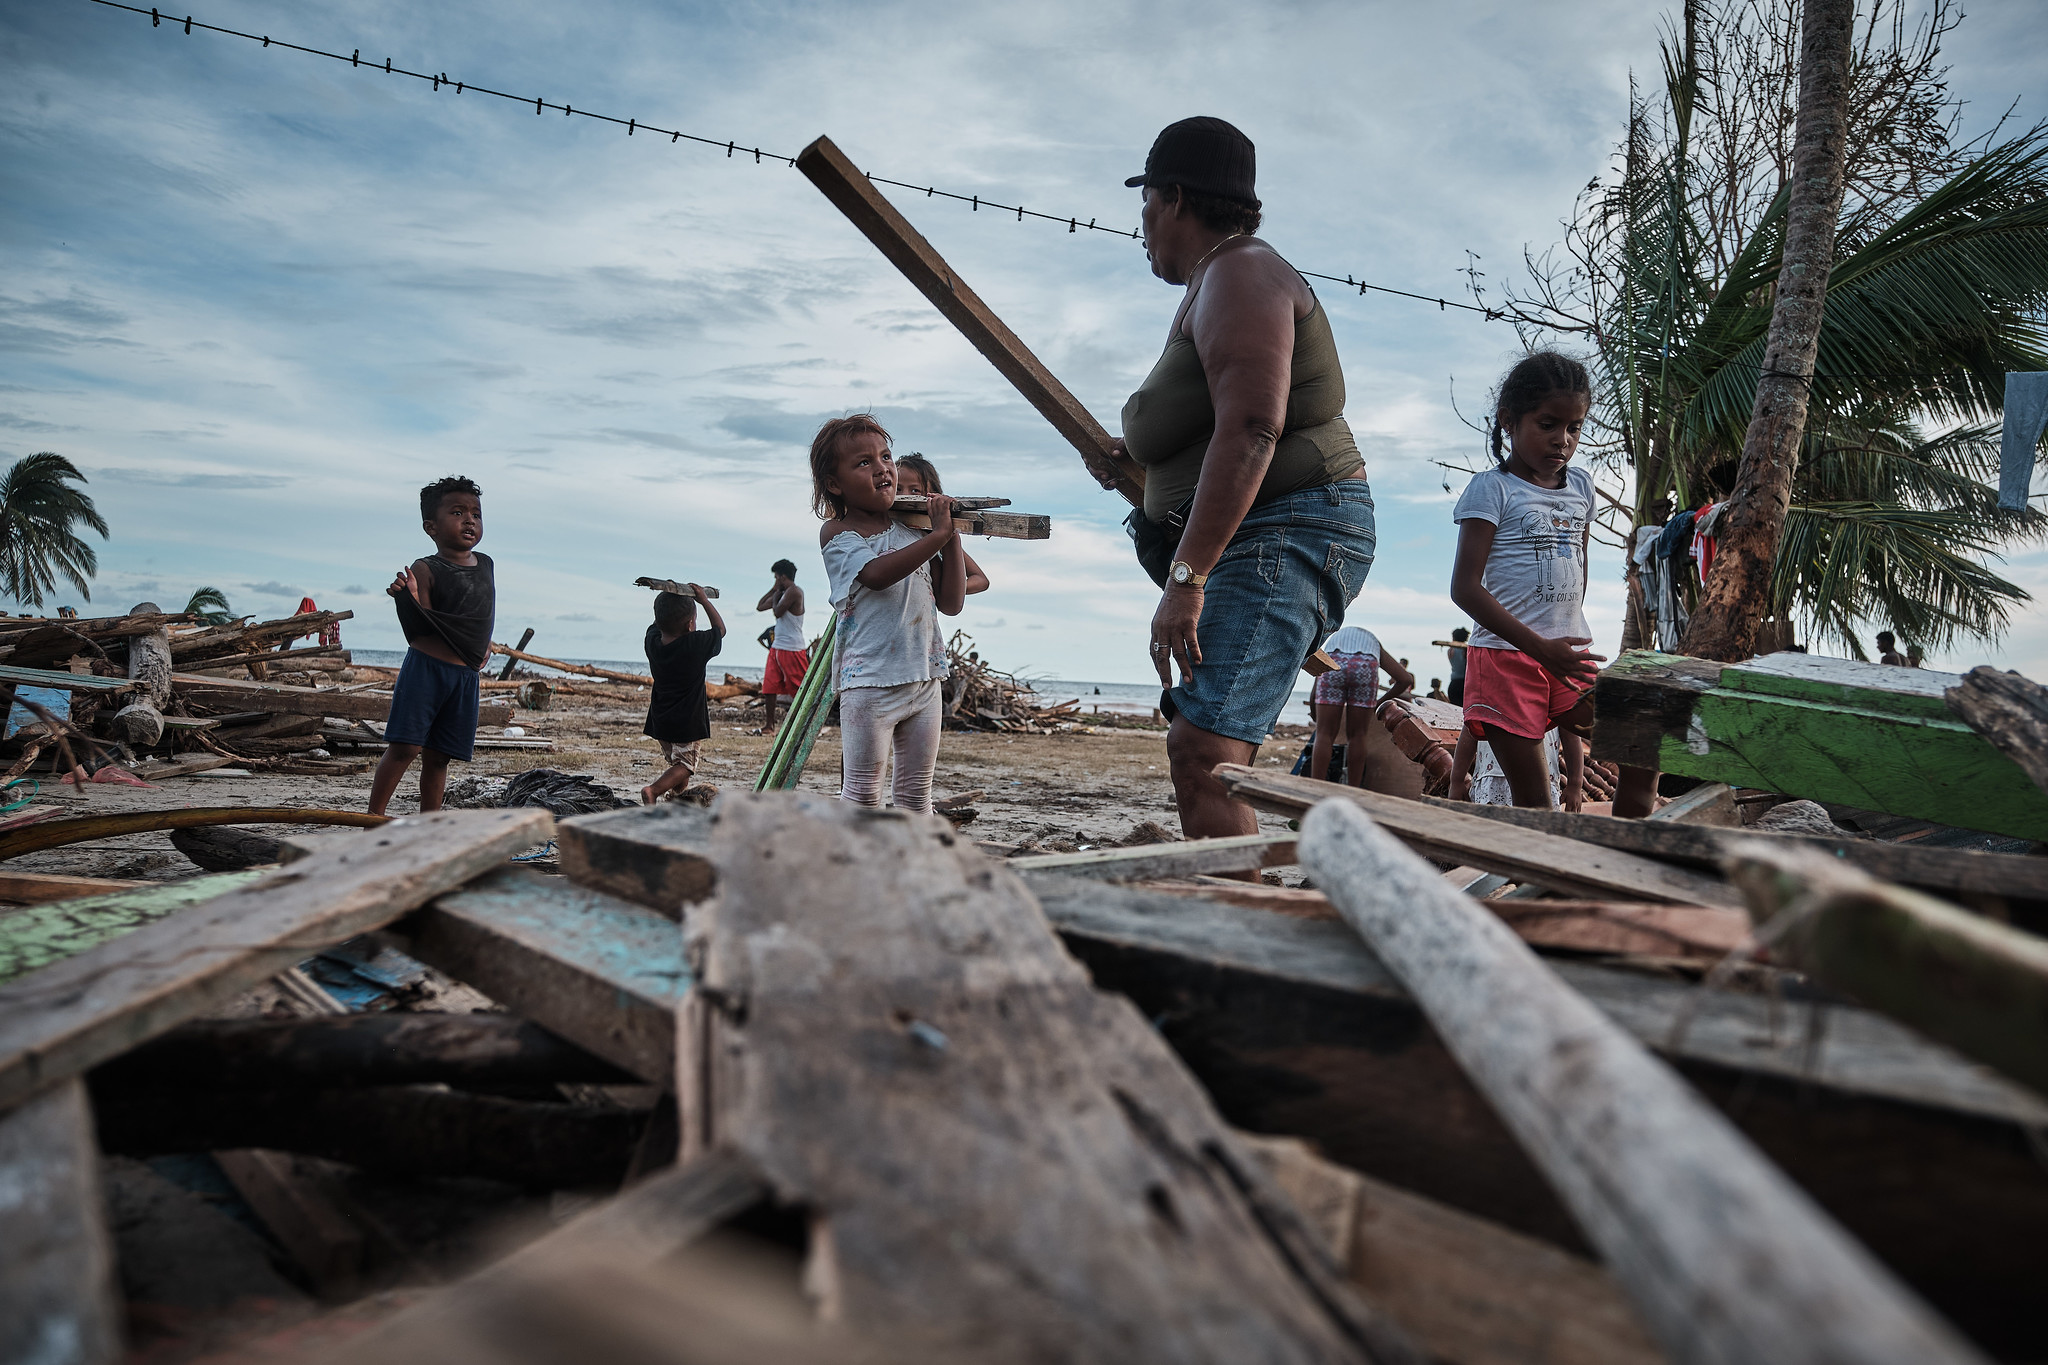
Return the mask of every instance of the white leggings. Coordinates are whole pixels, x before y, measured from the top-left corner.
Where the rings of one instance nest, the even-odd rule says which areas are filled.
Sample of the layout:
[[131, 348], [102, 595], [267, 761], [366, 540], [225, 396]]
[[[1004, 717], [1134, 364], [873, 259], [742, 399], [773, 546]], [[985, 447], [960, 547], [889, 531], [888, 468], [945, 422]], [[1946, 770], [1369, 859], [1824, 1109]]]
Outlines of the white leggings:
[[842, 692], [839, 699], [843, 753], [842, 799], [871, 807], [880, 807], [882, 770], [894, 753], [893, 804], [899, 809], [931, 814], [931, 793], [942, 725], [942, 688], [939, 679], [881, 687], [854, 687]]

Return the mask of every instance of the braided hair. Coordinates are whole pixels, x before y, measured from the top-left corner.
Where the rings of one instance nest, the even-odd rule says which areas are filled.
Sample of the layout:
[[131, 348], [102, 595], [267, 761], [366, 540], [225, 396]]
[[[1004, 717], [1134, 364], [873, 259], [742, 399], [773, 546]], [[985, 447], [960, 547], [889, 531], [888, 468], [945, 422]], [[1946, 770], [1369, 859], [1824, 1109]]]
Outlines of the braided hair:
[[1554, 393], [1586, 394], [1590, 403], [1591, 387], [1588, 371], [1580, 361], [1556, 351], [1541, 351], [1528, 354], [1513, 367], [1500, 384], [1496, 398], [1496, 410], [1489, 439], [1491, 452], [1497, 463], [1504, 464], [1507, 457], [1505, 435], [1523, 416], [1539, 407]]

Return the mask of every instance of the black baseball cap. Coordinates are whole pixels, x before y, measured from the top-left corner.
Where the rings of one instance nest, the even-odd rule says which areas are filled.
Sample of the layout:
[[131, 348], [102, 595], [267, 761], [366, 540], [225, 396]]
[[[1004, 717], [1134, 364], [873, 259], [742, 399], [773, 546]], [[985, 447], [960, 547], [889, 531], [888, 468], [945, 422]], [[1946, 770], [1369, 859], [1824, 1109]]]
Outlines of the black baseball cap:
[[1199, 115], [1170, 124], [1157, 137], [1148, 153], [1143, 174], [1127, 179], [1126, 187], [1180, 185], [1191, 191], [1239, 201], [1256, 210], [1261, 204], [1255, 193], [1255, 147], [1249, 138], [1225, 120]]

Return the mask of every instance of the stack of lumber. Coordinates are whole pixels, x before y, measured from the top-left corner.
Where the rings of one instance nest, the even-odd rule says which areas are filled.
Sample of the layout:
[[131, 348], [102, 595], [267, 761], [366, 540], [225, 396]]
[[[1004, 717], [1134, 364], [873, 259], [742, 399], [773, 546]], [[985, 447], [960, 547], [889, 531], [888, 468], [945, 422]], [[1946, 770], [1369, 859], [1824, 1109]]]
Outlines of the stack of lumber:
[[971, 637], [957, 630], [948, 642], [949, 675], [944, 690], [947, 721], [958, 729], [1020, 733], [1049, 734], [1072, 728], [1079, 722], [1080, 706], [1078, 699], [1049, 704], [1042, 701], [1031, 685], [993, 667], [981, 658]]
[[[43, 765], [85, 762], [89, 753], [111, 753], [148, 777], [168, 777], [229, 764], [289, 773], [342, 774], [362, 771], [362, 760], [329, 758], [332, 732], [388, 718], [391, 693], [378, 681], [354, 682], [348, 653], [336, 644], [293, 646], [352, 617], [350, 612], [308, 612], [268, 621], [212, 625], [144, 603], [120, 617], [60, 620], [0, 618], [0, 690], [11, 703], [16, 686], [50, 687], [73, 694], [67, 726], [39, 725], [0, 748], [9, 776]], [[509, 704], [486, 703], [479, 723], [500, 726], [510, 721]]]

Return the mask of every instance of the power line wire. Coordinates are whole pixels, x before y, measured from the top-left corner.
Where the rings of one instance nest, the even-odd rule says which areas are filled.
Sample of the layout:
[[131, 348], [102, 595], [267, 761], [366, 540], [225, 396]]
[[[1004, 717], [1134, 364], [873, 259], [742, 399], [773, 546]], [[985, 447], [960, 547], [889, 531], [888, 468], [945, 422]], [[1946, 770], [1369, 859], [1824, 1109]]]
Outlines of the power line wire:
[[[145, 9], [116, 0], [88, 0], [95, 4], [151, 18], [153, 28], [167, 20], [188, 35], [198, 30], [259, 42], [264, 49], [278, 48], [431, 83], [434, 92], [450, 86], [457, 94], [475, 93], [533, 106], [536, 116], [557, 109], [566, 117], [583, 117], [624, 127], [630, 137], [640, 132], [725, 150], [728, 160], [745, 151], [760, 165], [766, 160], [796, 165], [795, 157], [654, 125], [630, 117], [626, 119], [572, 107], [569, 103], [551, 104], [542, 96], [527, 97], [451, 78], [446, 73], [423, 72], [397, 67], [389, 56], [380, 64], [362, 59], [360, 47], [347, 55], [198, 21], [190, 15], [181, 20], [154, 7]], [[1014, 215], [1021, 223], [1026, 217], [1067, 226], [1070, 234], [1084, 229], [1137, 240], [1141, 234], [1103, 226], [1093, 217], [1083, 225], [1077, 216], [1050, 214], [1017, 206], [866, 173], [871, 182], [924, 193], [927, 198], [942, 198], [969, 205], [977, 213], [983, 208]], [[1299, 271], [1303, 276], [1353, 287], [1362, 295], [1377, 292], [1438, 305], [1440, 311], [1451, 309], [1480, 313], [1490, 321], [1504, 318], [1502, 311], [1353, 279], [1310, 271]]]

